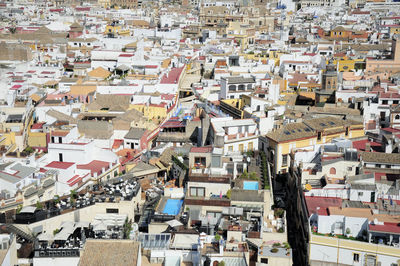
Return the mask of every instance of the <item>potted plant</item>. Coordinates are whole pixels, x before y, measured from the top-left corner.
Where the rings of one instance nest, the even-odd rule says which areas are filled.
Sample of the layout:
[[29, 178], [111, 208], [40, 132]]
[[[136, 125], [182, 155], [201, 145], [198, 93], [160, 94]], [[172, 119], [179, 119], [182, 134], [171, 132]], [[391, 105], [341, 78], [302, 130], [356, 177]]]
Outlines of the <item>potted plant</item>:
[[351, 232], [350, 228], [347, 228], [346, 231], [346, 237], [349, 237], [351, 233]]
[[269, 251], [272, 253], [277, 253], [279, 251], [278, 248], [273, 248]]

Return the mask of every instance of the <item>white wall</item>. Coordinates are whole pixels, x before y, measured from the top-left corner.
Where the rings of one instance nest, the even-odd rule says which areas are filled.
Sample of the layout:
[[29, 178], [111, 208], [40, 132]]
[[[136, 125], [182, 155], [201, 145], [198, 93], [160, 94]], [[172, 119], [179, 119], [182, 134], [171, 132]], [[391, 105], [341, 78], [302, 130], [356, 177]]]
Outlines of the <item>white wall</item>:
[[38, 266], [77, 266], [79, 263], [79, 257], [34, 257], [33, 260], [33, 265]]

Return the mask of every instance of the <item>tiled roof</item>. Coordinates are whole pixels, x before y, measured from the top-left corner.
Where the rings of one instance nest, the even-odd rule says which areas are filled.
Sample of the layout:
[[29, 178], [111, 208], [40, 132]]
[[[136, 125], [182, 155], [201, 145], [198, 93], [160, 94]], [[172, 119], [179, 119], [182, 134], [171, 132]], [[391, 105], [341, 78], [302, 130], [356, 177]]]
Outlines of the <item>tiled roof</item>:
[[321, 215], [328, 215], [328, 208], [331, 207], [338, 207], [342, 206], [342, 199], [340, 198], [320, 197], [313, 197], [305, 196], [307, 207], [309, 213], [309, 217], [312, 213], [317, 213]]
[[182, 67], [178, 68], [174, 68], [170, 70], [168, 74], [165, 74], [162, 78], [160, 83], [163, 84], [177, 84], [180, 76], [184, 68], [185, 67]]
[[68, 162], [62, 162], [58, 161], [54, 161], [52, 162], [45, 166], [45, 167], [49, 168], [64, 169], [64, 170], [69, 168], [76, 163]]
[[394, 164], [400, 164], [400, 154], [396, 153], [392, 153], [374, 152], [360, 152], [360, 155], [362, 159], [362, 161], [367, 162], [377, 163]]
[[212, 147], [192, 147], [190, 151], [190, 152], [197, 153], [210, 153], [212, 151]]
[[399, 224], [393, 223], [384, 223], [383, 225], [379, 225], [369, 224], [369, 231], [379, 232], [388, 233], [400, 234], [400, 226], [397, 225]]
[[87, 240], [82, 254], [80, 258], [79, 265], [82, 266], [88, 266], [109, 265], [118, 266], [133, 265], [137, 265], [140, 245], [139, 243], [131, 240], [114, 240], [108, 239], [106, 240], [92, 239]]

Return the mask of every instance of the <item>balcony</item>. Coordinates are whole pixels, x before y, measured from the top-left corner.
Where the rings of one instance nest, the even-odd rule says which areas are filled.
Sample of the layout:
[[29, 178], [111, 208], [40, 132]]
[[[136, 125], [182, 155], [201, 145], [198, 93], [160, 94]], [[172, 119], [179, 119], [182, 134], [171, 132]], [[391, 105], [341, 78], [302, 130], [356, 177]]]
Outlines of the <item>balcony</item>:
[[211, 173], [210, 169], [206, 168], [202, 169], [193, 169], [189, 171], [189, 181], [196, 182], [203, 182], [220, 183], [229, 184], [231, 180], [232, 176], [232, 175], [225, 174], [219, 173]]

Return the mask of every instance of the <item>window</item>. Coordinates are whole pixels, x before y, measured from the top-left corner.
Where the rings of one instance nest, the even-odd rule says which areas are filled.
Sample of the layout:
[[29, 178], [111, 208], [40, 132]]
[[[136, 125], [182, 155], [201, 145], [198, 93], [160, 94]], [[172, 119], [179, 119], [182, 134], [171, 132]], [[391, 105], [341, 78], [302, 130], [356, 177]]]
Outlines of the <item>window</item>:
[[382, 104], [387, 105], [388, 104], [388, 100], [382, 100]]
[[261, 263], [268, 264], [268, 258], [261, 258]]
[[59, 143], [62, 143], [62, 137], [59, 137], [58, 140]]
[[287, 166], [288, 164], [288, 155], [286, 154], [284, 155], [282, 155], [282, 166]]
[[381, 121], [385, 121], [386, 117], [386, 113], [384, 112], [380, 112], [380, 119]]
[[358, 196], [360, 197], [363, 196], [363, 192], [358, 192]]
[[233, 146], [232, 145], [228, 147], [228, 151], [233, 151]]
[[118, 214], [119, 213], [119, 209], [115, 208], [106, 208], [106, 213], [114, 213]]
[[249, 142], [248, 145], [248, 151], [252, 151], [253, 149], [253, 142]]
[[348, 136], [349, 134], [349, 129], [350, 128], [346, 127], [345, 134], [345, 136]]
[[360, 256], [361, 255], [357, 253], [353, 253], [353, 261], [355, 262], [359, 262]]
[[114, 176], [115, 178], [118, 174], [118, 172], [116, 171], [114, 171]]
[[63, 154], [61, 153], [59, 153], [59, 161], [62, 162], [63, 162]]
[[237, 172], [238, 174], [242, 174], [244, 171], [243, 164], [238, 164], [237, 167]]
[[376, 169], [377, 168], [381, 168], [381, 164], [375, 164]]
[[321, 139], [322, 133], [320, 132], [318, 132], [317, 136], [317, 140], [320, 141]]
[[400, 119], [400, 115], [399, 114], [395, 116], [395, 119], [398, 120]]
[[204, 197], [205, 195], [205, 188], [203, 187], [190, 187], [190, 196], [197, 197]]
[[365, 265], [368, 266], [375, 266], [376, 264], [376, 256], [374, 255], [366, 255], [365, 259], [366, 263]]
[[195, 166], [204, 167], [206, 166], [206, 158], [204, 157], [195, 157]]
[[347, 171], [352, 171], [352, 167], [347, 167]]
[[244, 151], [244, 145], [243, 144], [239, 144], [239, 151], [242, 152]]

